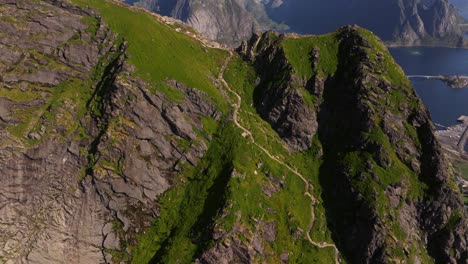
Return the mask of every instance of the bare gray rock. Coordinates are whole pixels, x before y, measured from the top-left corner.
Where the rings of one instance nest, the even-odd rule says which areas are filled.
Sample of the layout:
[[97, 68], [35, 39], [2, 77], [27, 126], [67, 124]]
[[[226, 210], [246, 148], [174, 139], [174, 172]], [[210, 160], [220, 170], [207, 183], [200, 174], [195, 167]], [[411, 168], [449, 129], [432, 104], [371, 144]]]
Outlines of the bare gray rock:
[[276, 225], [274, 221], [272, 221], [264, 224], [263, 228], [262, 235], [265, 240], [265, 241], [270, 242], [270, 243], [275, 241], [276, 239]]
[[[245, 59], [253, 63], [260, 78], [255, 92], [256, 98], [254, 105], [259, 113], [276, 131], [292, 150], [301, 151], [309, 149], [324, 162], [320, 167], [319, 178], [323, 190], [322, 195], [325, 207], [330, 208], [328, 222], [337, 237], [336, 242], [341, 254], [351, 263], [385, 263], [393, 257], [392, 248], [399, 248], [409, 256], [411, 248], [403, 245], [418, 244], [427, 250], [427, 254], [442, 263], [457, 263], [466, 259], [468, 232], [466, 226], [467, 216], [452, 176], [450, 167], [435, 136], [429, 113], [419, 100], [408, 80], [399, 83], [379, 76], [388, 74], [389, 69], [384, 66], [383, 54], [378, 52], [379, 48], [372, 46], [370, 39], [355, 26], [348, 26], [337, 30], [339, 43], [337, 70], [331, 75], [313, 74], [319, 70], [321, 50], [316, 47], [309, 47], [310, 61], [313, 75], [305, 77], [300, 75], [288, 60], [282, 45], [285, 39], [301, 37], [294, 34], [281, 35], [270, 32], [252, 38], [238, 49]], [[275, 189], [264, 183], [263, 192], [271, 198]], [[416, 199], [412, 190], [414, 186], [423, 186]], [[321, 145], [313, 145], [310, 136], [316, 135]], [[390, 100], [393, 93], [409, 100]], [[313, 102], [305, 103], [304, 96], [314, 96]], [[297, 228], [295, 237], [299, 238], [304, 231]], [[399, 168], [400, 172], [391, 174], [392, 169]], [[394, 70], [400, 70], [396, 64]]]
[[[158, 213], [157, 202], [158, 196], [171, 187], [179, 172], [178, 165], [185, 163], [194, 165], [207, 149], [207, 144], [200, 142], [187, 149], [184, 142], [201, 141], [193, 131], [203, 131], [201, 116], [219, 117], [219, 113], [203, 94], [175, 81], [167, 82], [186, 97], [180, 104], [172, 102], [163, 94], [150, 92], [149, 85], [132, 77], [132, 68], [125, 65], [125, 46], [117, 47], [113, 44], [115, 37], [99, 19], [86, 11], [62, 1], [46, 1], [0, 0], [0, 15], [10, 16], [23, 21], [24, 34], [16, 34], [16, 25], [0, 19], [0, 50], [1, 71], [8, 71], [1, 80], [5, 89], [21, 89], [37, 93], [37, 90], [49, 91], [70, 78], [88, 78], [100, 59], [110, 71], [102, 87], [96, 84], [88, 88], [95, 93], [103, 91], [100, 97], [91, 102], [82, 120], [72, 120], [82, 127], [70, 135], [64, 127], [50, 125], [51, 121], [39, 114], [36, 129], [24, 134], [34, 142], [30, 145], [14, 137], [5, 128], [21, 124], [25, 120], [17, 114], [44, 107], [51, 95], [45, 92], [30, 100], [21, 98], [14, 100], [0, 97], [0, 234], [0, 260], [9, 263], [101, 263], [112, 259], [107, 250], [124, 251], [123, 244], [133, 240], [136, 234], [149, 226]], [[71, 113], [72, 118], [78, 118], [74, 105], [65, 103], [57, 115]], [[86, 31], [89, 25], [84, 21], [83, 16], [91, 16], [99, 25], [96, 32]], [[94, 115], [91, 103], [99, 108], [102, 115]], [[108, 53], [117, 56], [119, 60], [105, 60]]]
[[252, 259], [253, 254], [242, 241], [235, 239], [232, 241], [217, 244], [215, 247], [205, 252], [201, 258], [196, 261], [196, 263], [207, 264], [213, 264], [218, 263], [222, 264], [235, 263], [250, 263]]
[[256, 106], [257, 110], [262, 117], [272, 125], [272, 126], [293, 151], [302, 151], [309, 148], [312, 143], [312, 139], [316, 133], [318, 125], [316, 111], [306, 102], [302, 93], [307, 93], [306, 87], [307, 81], [300, 79], [293, 74], [292, 66], [288, 62], [283, 50], [280, 45], [275, 45], [282, 39], [273, 40], [269, 34], [276, 34], [272, 32], [259, 36], [255, 36], [248, 42], [244, 42], [239, 51], [243, 53], [246, 59], [251, 60], [256, 68], [261, 79], [256, 89], [261, 96], [257, 98]]

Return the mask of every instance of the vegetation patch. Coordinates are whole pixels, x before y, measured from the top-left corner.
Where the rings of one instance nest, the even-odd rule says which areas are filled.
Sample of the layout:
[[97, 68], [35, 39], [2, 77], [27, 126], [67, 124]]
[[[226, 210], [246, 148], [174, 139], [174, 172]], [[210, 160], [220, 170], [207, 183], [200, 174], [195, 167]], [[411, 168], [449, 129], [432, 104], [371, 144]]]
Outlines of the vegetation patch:
[[136, 66], [137, 75], [151, 83], [159, 84], [167, 80], [177, 80], [190, 87], [203, 91], [211, 97], [219, 109], [226, 110], [227, 107], [219, 90], [213, 83], [212, 78], [216, 78], [228, 54], [223, 50], [205, 47], [198, 41], [182, 33], [177, 32], [150, 13], [133, 10], [107, 0], [70, 0], [84, 7], [89, 6], [98, 10], [102, 16], [105, 23], [123, 40], [128, 42], [129, 63]]
[[[291, 38], [285, 39], [282, 43], [287, 58], [293, 67], [297, 75], [303, 79], [308, 80], [317, 74], [321, 76], [327, 75], [329, 76], [334, 74], [337, 68], [338, 60], [338, 48], [339, 42], [337, 38], [337, 33], [332, 33], [324, 35], [309, 37]], [[317, 69], [314, 69], [312, 55], [314, 48], [318, 49], [318, 57], [319, 61]]]
[[159, 200], [161, 212], [160, 217], [156, 219], [152, 226], [138, 240], [138, 244], [133, 250], [134, 254], [133, 263], [147, 263], [151, 261], [157, 263], [186, 263], [192, 261], [196, 253], [210, 244], [211, 239], [205, 237], [210, 234], [215, 218], [225, 203], [226, 188], [233, 169], [233, 161], [236, 154], [242, 151], [239, 132], [230, 124], [218, 131], [204, 158], [200, 161], [198, 166], [186, 174], [176, 187], [163, 195]]

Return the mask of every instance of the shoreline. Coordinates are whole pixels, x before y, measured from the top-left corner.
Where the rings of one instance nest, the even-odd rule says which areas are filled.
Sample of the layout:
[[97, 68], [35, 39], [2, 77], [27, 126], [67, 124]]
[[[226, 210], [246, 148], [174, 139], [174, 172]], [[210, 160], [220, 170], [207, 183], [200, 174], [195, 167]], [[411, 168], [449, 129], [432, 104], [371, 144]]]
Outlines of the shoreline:
[[443, 151], [454, 167], [456, 173], [454, 179], [458, 186], [465, 200], [465, 208], [468, 209], [468, 173], [461, 168], [468, 166], [468, 116], [461, 116], [458, 120], [459, 124], [449, 127], [443, 130], [436, 130], [436, 136], [442, 147]]
[[464, 75], [408, 75], [406, 76], [410, 79], [418, 79], [416, 78], [430, 80], [430, 79], [434, 80], [438, 80], [443, 82], [448, 86], [451, 88], [456, 89], [461, 89], [468, 88], [468, 76]]
[[[387, 48], [440, 48], [457, 49], [461, 49], [468, 50], [468, 38], [464, 38], [465, 44], [461, 46], [452, 45], [446, 44], [445, 45], [439, 44], [433, 44], [435, 45], [427, 44], [396, 44], [396, 42], [382, 40], [382, 41]], [[263, 33], [268, 31], [272, 31], [277, 32], [281, 34], [290, 34], [304, 36], [319, 36], [329, 34], [335, 32], [335, 31], [317, 34], [309, 33], [300, 33], [295, 31], [285, 30], [266, 30], [262, 31], [258, 31]], [[375, 33], [371, 31], [374, 35]]]
[[459, 49], [468, 50], [468, 46], [459, 46], [441, 45], [407, 45], [393, 44], [385, 42], [384, 43], [387, 48], [440, 48], [455, 49]]
[[462, 116], [457, 120], [458, 124], [449, 127], [438, 124], [434, 124], [435, 126], [440, 127], [445, 129], [436, 130], [436, 135], [442, 145], [447, 151], [449, 155], [455, 160], [468, 162], [468, 116]]

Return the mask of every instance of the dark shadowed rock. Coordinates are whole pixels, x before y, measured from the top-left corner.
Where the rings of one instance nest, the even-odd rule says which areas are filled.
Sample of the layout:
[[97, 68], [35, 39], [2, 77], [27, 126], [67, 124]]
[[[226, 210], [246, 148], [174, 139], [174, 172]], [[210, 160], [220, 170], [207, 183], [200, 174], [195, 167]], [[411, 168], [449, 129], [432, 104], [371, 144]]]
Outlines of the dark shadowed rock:
[[[0, 1], [0, 13], [22, 21], [23, 33], [19, 35], [15, 24], [0, 20], [0, 57], [3, 87], [9, 90], [28, 89], [33, 93], [55, 89], [65, 81], [75, 78], [89, 80], [99, 61], [105, 68], [105, 74], [87, 84], [94, 95], [80, 120], [72, 103], [64, 104], [61, 116], [71, 112], [73, 122], [80, 125], [85, 136], [69, 135], [65, 127], [51, 126], [50, 120], [38, 114], [37, 129], [28, 134], [28, 140], [33, 140], [32, 147], [17, 140], [4, 127], [22, 123], [18, 112], [46, 108], [51, 95], [45, 92], [38, 99], [13, 101], [0, 96], [0, 193], [0, 234], [0, 259], [10, 262], [33, 263], [99, 263], [109, 259], [108, 250], [121, 251], [125, 241], [132, 240], [136, 234], [149, 226], [158, 213], [157, 197], [170, 188], [179, 172], [178, 167], [185, 163], [195, 165], [208, 147], [205, 143], [194, 144], [188, 148], [181, 142], [199, 140], [194, 131], [203, 131], [201, 116], [220, 118], [219, 111], [207, 100], [207, 96], [175, 81], [170, 81], [167, 85], [183, 94], [184, 98], [180, 103], [174, 103], [161, 92], [151, 93], [147, 83], [132, 77], [135, 73], [124, 62], [125, 45], [119, 45], [115, 35], [111, 33], [99, 18], [86, 11], [62, 1]], [[84, 17], [99, 24], [95, 32], [89, 30]]]
[[[383, 44], [370, 32], [355, 26], [348, 26], [326, 36], [281, 35], [269, 32], [254, 37], [239, 48], [240, 54], [227, 58], [229, 51], [215, 50], [177, 31], [182, 24], [169, 24], [171, 20], [126, 9], [124, 5], [108, 2], [108, 7], [153, 19], [157, 34], [166, 31], [168, 37], [152, 40], [171, 49], [179, 44], [200, 56], [151, 61], [184, 73], [149, 83], [155, 77], [149, 72], [147, 81], [141, 80], [141, 66], [131, 58], [135, 38], [123, 39], [109, 29], [104, 20], [91, 10], [74, 6], [68, 1], [0, 0], [0, 168], [0, 260], [9, 263], [113, 263], [142, 262], [139, 258], [160, 262], [233, 263], [294, 263], [318, 257], [332, 261], [337, 257], [349, 263], [425, 263], [462, 263], [467, 257], [467, 219], [459, 193], [453, 181], [453, 173], [435, 136], [430, 116], [401, 70], [394, 62]], [[178, 77], [191, 84], [193, 71], [214, 82], [208, 94], [187, 86]], [[208, 70], [185, 66], [204, 56], [210, 57]], [[242, 102], [236, 102], [234, 93], [240, 93]]]

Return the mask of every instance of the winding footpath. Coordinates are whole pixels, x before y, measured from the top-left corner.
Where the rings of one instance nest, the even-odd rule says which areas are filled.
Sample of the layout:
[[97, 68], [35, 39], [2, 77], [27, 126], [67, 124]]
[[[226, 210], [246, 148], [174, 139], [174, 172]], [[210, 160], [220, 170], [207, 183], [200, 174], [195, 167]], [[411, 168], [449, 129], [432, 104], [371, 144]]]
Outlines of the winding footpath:
[[[241, 106], [242, 100], [241, 96], [231, 88], [229, 84], [225, 81], [224, 76], [225, 71], [233, 57], [234, 56], [232, 50], [215, 42], [206, 40], [206, 39], [196, 34], [182, 31], [183, 32], [177, 31], [199, 42], [204, 47], [228, 51], [229, 55], [221, 69], [217, 79], [230, 93], [234, 94], [238, 101], [232, 105], [234, 109], [233, 114], [233, 121], [236, 126], [243, 131], [242, 136], [245, 138], [250, 138], [251, 142], [256, 146], [270, 158], [279, 164], [287, 168], [291, 172], [300, 178], [305, 183], [305, 190], [304, 195], [308, 197], [311, 201], [310, 205], [311, 215], [311, 219], [306, 231], [306, 239], [313, 245], [319, 248], [327, 248], [332, 247], [335, 251], [335, 264], [340, 264], [339, 251], [334, 244], [326, 242], [318, 242], [311, 239], [310, 233], [314, 226], [315, 220], [315, 205], [319, 203], [311, 193], [313, 186], [297, 171], [274, 156], [266, 149], [255, 141], [251, 131], [242, 126], [239, 122], [239, 110]], [[175, 23], [179, 23], [182, 25], [188, 25], [180, 21], [171, 18], [158, 15], [143, 8], [132, 6], [116, 0], [109, 0], [109, 1], [121, 6], [137, 11], [146, 13], [154, 17], [163, 24], [172, 29], [174, 29], [171, 25]], [[260, 37], [255, 44], [256, 46], [260, 41]]]
[[232, 51], [229, 51], [230, 55], [229, 55], [221, 69], [218, 77], [218, 81], [231, 93], [237, 98], [237, 102], [233, 103], [233, 121], [236, 126], [243, 131], [242, 136], [246, 138], [249, 137], [253, 144], [259, 148], [263, 152], [271, 159], [288, 169], [291, 172], [297, 176], [304, 182], [305, 186], [305, 190], [304, 195], [308, 197], [310, 200], [311, 219], [306, 231], [306, 237], [309, 242], [313, 245], [319, 248], [327, 248], [332, 247], [335, 251], [335, 264], [340, 264], [339, 251], [335, 245], [327, 242], [318, 242], [313, 240], [310, 236], [311, 231], [314, 226], [315, 220], [315, 205], [319, 203], [311, 193], [313, 187], [307, 179], [295, 169], [286, 164], [273, 155], [266, 149], [255, 141], [251, 131], [242, 126], [239, 121], [239, 110], [241, 106], [242, 100], [241, 96], [231, 88], [224, 78], [225, 71], [233, 57]]

